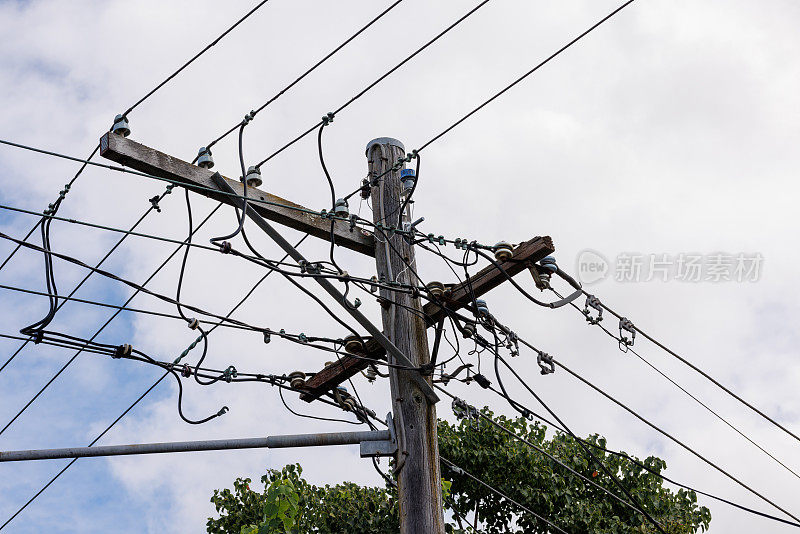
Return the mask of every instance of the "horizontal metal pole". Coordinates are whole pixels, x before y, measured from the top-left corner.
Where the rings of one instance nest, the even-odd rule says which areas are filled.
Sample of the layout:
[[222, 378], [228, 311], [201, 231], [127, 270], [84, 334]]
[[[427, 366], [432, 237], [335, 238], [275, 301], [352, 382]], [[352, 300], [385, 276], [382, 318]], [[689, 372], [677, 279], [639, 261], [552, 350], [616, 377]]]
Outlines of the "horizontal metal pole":
[[238, 449], [306, 447], [336, 445], [350, 445], [368, 441], [387, 441], [392, 439], [388, 429], [379, 431], [369, 431], [283, 435], [253, 438], [210, 440], [120, 445], [13, 451], [0, 452], [0, 462], [52, 459], [167, 453]]

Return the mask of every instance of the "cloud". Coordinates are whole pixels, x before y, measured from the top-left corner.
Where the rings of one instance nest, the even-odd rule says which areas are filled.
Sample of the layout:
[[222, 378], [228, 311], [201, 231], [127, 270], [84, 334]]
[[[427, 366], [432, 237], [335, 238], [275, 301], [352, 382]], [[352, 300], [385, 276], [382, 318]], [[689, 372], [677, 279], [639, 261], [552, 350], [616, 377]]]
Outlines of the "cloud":
[[[599, 283], [600, 298], [790, 428], [799, 428], [800, 410], [795, 392], [800, 370], [797, 357], [795, 270], [800, 255], [795, 246], [799, 127], [789, 111], [798, 107], [797, 5], [787, 1], [770, 4], [710, 1], [637, 3], [424, 151], [414, 215], [426, 217], [422, 231], [492, 243], [552, 235], [560, 264], [571, 269], [578, 254], [589, 247], [610, 259], [620, 253], [761, 252], [766, 260], [758, 283]], [[87, 156], [113, 119], [252, 6], [248, 3], [43, 1], [0, 3], [5, 52], [0, 60], [1, 137], [81, 156]], [[323, 136], [326, 161], [339, 191], [352, 191], [367, 172], [363, 147], [373, 137], [391, 135], [416, 148], [614, 8], [613, 2], [568, 2], [492, 3], [339, 114]], [[237, 475], [258, 478], [264, 469], [299, 460], [314, 483], [356, 482], [380, 485], [379, 476], [350, 447], [300, 450], [228, 452], [81, 460], [13, 522], [11, 532], [164, 532], [203, 531], [213, 489], [229, 486]], [[185, 160], [291, 81], [376, 13], [372, 1], [340, 3], [270, 3], [131, 114], [132, 138]], [[614, 342], [572, 310], [537, 309], [509, 286], [486, 295], [491, 311], [525, 337], [787, 507], [797, 480], [633, 356], [619, 352]], [[245, 163], [259, 161], [333, 110], [469, 8], [460, 2], [406, 2], [263, 112], [245, 131]], [[161, 375], [153, 368], [83, 353], [0, 439], [4, 449], [85, 445]], [[274, 388], [261, 385], [186, 386], [184, 408], [189, 417], [205, 417], [227, 404], [231, 412], [199, 428], [185, 424], [176, 416], [176, 386], [168, 377], [101, 442], [128, 443], [329, 431], [345, 425], [295, 418], [284, 409]], [[769, 507], [561, 372], [541, 377], [532, 354], [524, 352], [513, 364], [577, 433], [601, 432], [616, 447], [642, 457], [655, 453], [668, 461], [668, 475], [767, 512]], [[165, 184], [89, 168], [71, 189], [59, 214], [124, 229], [136, 222]], [[210, 337], [208, 365], [266, 373], [318, 370], [328, 357], [276, 339], [266, 346], [259, 335], [221, 327]], [[256, 325], [335, 338], [345, 333], [315, 303], [277, 276], [269, 277], [235, 316]], [[77, 164], [4, 148], [0, 149], [0, 202], [40, 212], [75, 173]], [[193, 248], [187, 263], [182, 300], [225, 314], [263, 273], [239, 259]], [[796, 443], [641, 338], [641, 354], [794, 468]], [[327, 207], [329, 194], [312, 138], [308, 137], [263, 166], [265, 189], [315, 209]], [[196, 336], [179, 321], [125, 312], [98, 339], [111, 344], [129, 342], [161, 360], [173, 360]], [[7, 422], [73, 353], [39, 346], [26, 348], [0, 376], [0, 417]], [[108, 270], [142, 283], [176, 246], [130, 236], [107, 261]], [[2, 467], [0, 517], [8, 517], [63, 464], [44, 462]], [[53, 247], [90, 263], [98, 261], [121, 235], [54, 222]], [[186, 237], [186, 206], [177, 188], [136, 230], [181, 240]], [[45, 313], [46, 299], [0, 290], [3, 333], [13, 333]], [[69, 302], [53, 325], [79, 336], [90, 336], [114, 311]], [[43, 289], [41, 256], [24, 251], [0, 271], [0, 283]], [[763, 521], [701, 498], [713, 510], [712, 532], [764, 531]], [[75, 296], [121, 304], [133, 290], [94, 276]], [[213, 150], [218, 169], [231, 178], [239, 175], [236, 139], [230, 136]], [[388, 386], [355, 379], [363, 400], [381, 415], [389, 411]], [[195, 237], [198, 244], [234, 229], [235, 215], [227, 208], [219, 211]], [[452, 281], [453, 273], [436, 257], [419, 253], [418, 270], [426, 280]], [[11, 212], [0, 214], [0, 231], [22, 237], [36, 219]], [[180, 256], [168, 264], [147, 286], [174, 295]], [[511, 410], [487, 392], [453, 386], [458, 395], [508, 414]], [[59, 290], [68, 292], [87, 272], [80, 268], [57, 261]], [[342, 249], [336, 257], [352, 273], [373, 273], [372, 260]], [[342, 412], [287, 396], [287, 402], [301, 413], [341, 418]], [[174, 307], [141, 294], [130, 305], [173, 314]], [[267, 257], [281, 257], [278, 249], [254, 229], [248, 234]], [[214, 208], [209, 200], [192, 196], [195, 224]], [[311, 257], [326, 258], [327, 245], [311, 238], [302, 247]], [[535, 404], [522, 388], [507, 379], [510, 393]], [[378, 306], [364, 297], [366, 313], [379, 322]], [[3, 355], [11, 355], [17, 343], [0, 340]], [[450, 408], [442, 401], [438, 415], [450, 419]], [[356, 202], [351, 207], [368, 217], [369, 207]], [[520, 274], [520, 284], [533, 292], [533, 284]]]

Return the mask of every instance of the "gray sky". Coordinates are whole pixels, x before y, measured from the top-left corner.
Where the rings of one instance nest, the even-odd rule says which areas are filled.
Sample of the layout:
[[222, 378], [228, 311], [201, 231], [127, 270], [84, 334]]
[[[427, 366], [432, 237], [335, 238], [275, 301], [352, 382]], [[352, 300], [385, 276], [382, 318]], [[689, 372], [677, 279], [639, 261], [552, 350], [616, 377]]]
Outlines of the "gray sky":
[[[611, 273], [591, 288], [604, 301], [793, 430], [800, 429], [796, 277], [798, 129], [800, 3], [789, 2], [639, 0], [586, 39], [424, 151], [415, 214], [427, 218], [421, 230], [488, 243], [552, 235], [561, 267], [574, 272], [580, 252], [590, 248], [609, 260]], [[1, 1], [0, 137], [85, 157], [118, 114], [252, 7], [250, 2]], [[326, 161], [339, 191], [352, 191], [366, 173], [364, 146], [371, 138], [392, 135], [414, 149], [617, 6], [608, 1], [522, 2], [495, 0], [337, 116], [324, 135]], [[80, 461], [9, 526], [9, 532], [202, 532], [213, 489], [229, 485], [237, 475], [258, 478], [265, 468], [300, 461], [310, 481], [381, 484], [376, 472], [351, 447], [325, 450], [246, 451]], [[133, 139], [189, 161], [204, 145], [261, 104], [382, 9], [387, 2], [271, 2], [130, 115]], [[492, 311], [516, 331], [793, 512], [798, 480], [733, 432], [572, 310], [536, 308], [511, 287], [501, 287], [486, 296]], [[244, 134], [244, 158], [252, 165], [319, 120], [474, 5], [464, 1], [407, 1], [258, 116]], [[155, 368], [83, 354], [0, 439], [2, 450], [85, 445], [159, 376]], [[245, 385], [186, 388], [184, 406], [190, 417], [204, 417], [227, 404], [230, 413], [199, 428], [183, 424], [175, 411], [175, 384], [165, 381], [102, 441], [111, 444], [335, 430], [345, 426], [296, 418], [284, 410], [274, 388]], [[669, 476], [767, 512], [774, 511], [562, 372], [542, 377], [530, 350], [513, 362], [529, 382], [578, 434], [603, 433], [612, 448], [665, 458]], [[90, 169], [77, 181], [59, 214], [127, 229], [164, 185], [139, 177]], [[694, 255], [708, 259], [718, 253], [762, 255], [758, 281], [653, 281], [615, 281], [619, 255], [640, 257]], [[641, 354], [797, 471], [797, 444], [643, 339], [636, 339]], [[0, 203], [41, 212], [76, 171], [76, 164], [1, 147]], [[258, 335], [220, 329], [210, 339], [209, 365], [272, 373], [319, 369], [326, 356], [277, 341], [265, 346]], [[342, 329], [312, 302], [276, 276], [242, 307], [238, 317], [271, 328], [338, 337]], [[234, 258], [192, 250], [182, 299], [224, 314], [262, 274]], [[316, 155], [316, 141], [310, 136], [264, 166], [265, 189], [315, 209], [327, 207], [329, 192]], [[0, 376], [0, 423], [5, 424], [68, 358], [68, 350], [27, 347]], [[162, 359], [174, 359], [195, 337], [178, 320], [122, 315], [97, 339], [110, 343], [129, 342]], [[64, 464], [57, 462], [2, 466], [0, 520], [5, 520]], [[108, 259], [109, 270], [142, 282], [174, 246], [133, 237]], [[93, 264], [119, 238], [115, 234], [55, 223], [53, 247]], [[47, 300], [1, 290], [2, 333], [12, 334], [44, 315]], [[712, 532], [789, 532], [782, 527], [700, 498], [713, 511]], [[173, 193], [140, 229], [181, 240], [187, 231], [183, 196]], [[52, 326], [88, 338], [111, 312], [69, 303]], [[41, 257], [25, 251], [0, 272], [0, 284], [44, 288]], [[98, 277], [76, 295], [121, 304], [131, 290]], [[389, 411], [387, 383], [356, 383], [365, 402], [381, 414]], [[233, 136], [213, 151], [218, 170], [231, 177], [239, 175]], [[198, 243], [234, 229], [234, 214], [223, 209], [198, 233]], [[472, 402], [510, 415], [510, 408], [473, 386], [452, 389]], [[20, 237], [34, 224], [31, 216], [1, 212], [0, 231]], [[450, 282], [452, 275], [434, 256], [418, 256], [420, 275]], [[351, 273], [373, 274], [371, 260], [341, 249], [336, 258]], [[85, 272], [59, 261], [55, 269], [60, 291], [69, 291]], [[148, 287], [172, 294], [179, 263], [174, 260]], [[337, 417], [333, 408], [305, 404], [289, 395], [286, 400], [305, 413]], [[133, 305], [171, 312], [173, 308], [140, 295]], [[198, 197], [192, 201], [197, 222], [214, 207]], [[302, 247], [311, 256], [325, 255], [325, 244], [309, 242]], [[256, 244], [274, 257], [278, 250], [258, 235]], [[3, 362], [18, 343], [0, 340]], [[441, 402], [438, 415], [452, 420], [449, 403]], [[534, 405], [521, 388], [511, 385], [511, 393]], [[378, 320], [376, 305], [363, 299], [370, 316]], [[533, 283], [521, 275], [519, 282], [533, 292]]]

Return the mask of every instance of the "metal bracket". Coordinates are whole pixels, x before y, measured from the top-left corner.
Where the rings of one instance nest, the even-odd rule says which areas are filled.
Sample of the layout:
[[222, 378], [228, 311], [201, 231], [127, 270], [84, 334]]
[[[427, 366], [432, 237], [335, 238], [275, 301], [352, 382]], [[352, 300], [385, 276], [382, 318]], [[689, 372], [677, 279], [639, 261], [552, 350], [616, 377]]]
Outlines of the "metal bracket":
[[360, 454], [361, 458], [394, 456], [398, 449], [395, 430], [392, 416], [390, 412], [387, 416], [386, 422], [390, 433], [390, 439], [378, 441], [360, 441]]

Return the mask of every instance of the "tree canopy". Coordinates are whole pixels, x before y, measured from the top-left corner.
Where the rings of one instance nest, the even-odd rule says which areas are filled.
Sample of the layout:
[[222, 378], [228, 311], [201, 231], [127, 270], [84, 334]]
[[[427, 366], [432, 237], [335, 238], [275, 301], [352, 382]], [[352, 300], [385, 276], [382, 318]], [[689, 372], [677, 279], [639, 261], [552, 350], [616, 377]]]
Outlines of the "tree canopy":
[[[649, 533], [657, 531], [640, 513], [568, 471], [528, 445], [488, 423], [466, 418], [455, 425], [441, 420], [438, 427], [440, 454], [445, 459], [569, 533]], [[251, 478], [238, 478], [231, 489], [215, 490], [211, 499], [220, 517], [207, 519], [208, 534], [336, 533], [361, 534], [394, 534], [398, 532], [398, 509], [395, 487], [363, 487], [351, 482], [317, 487], [304, 480], [300, 465], [289, 465], [280, 470], [271, 469], [261, 478], [264, 488], [261, 492], [250, 488]], [[598, 435], [590, 435], [586, 441], [596, 446], [593, 452], [647, 511], [670, 534], [688, 534], [707, 530], [711, 519], [710, 510], [698, 505], [695, 493], [681, 489], [673, 491], [663, 486], [663, 480], [658, 476], [667, 466], [663, 460], [654, 456], [638, 461], [650, 470], [644, 469], [629, 459], [604, 452], [606, 440]], [[443, 461], [443, 488], [448, 532], [456, 533], [476, 531], [492, 534], [554, 532], [547, 524], [458, 470], [449, 469]], [[573, 438], [560, 432], [548, 434], [545, 426], [524, 419], [499, 416], [484, 408], [483, 413], [514, 433], [544, 450], [606, 490], [627, 500], [609, 476], [597, 467]]]

